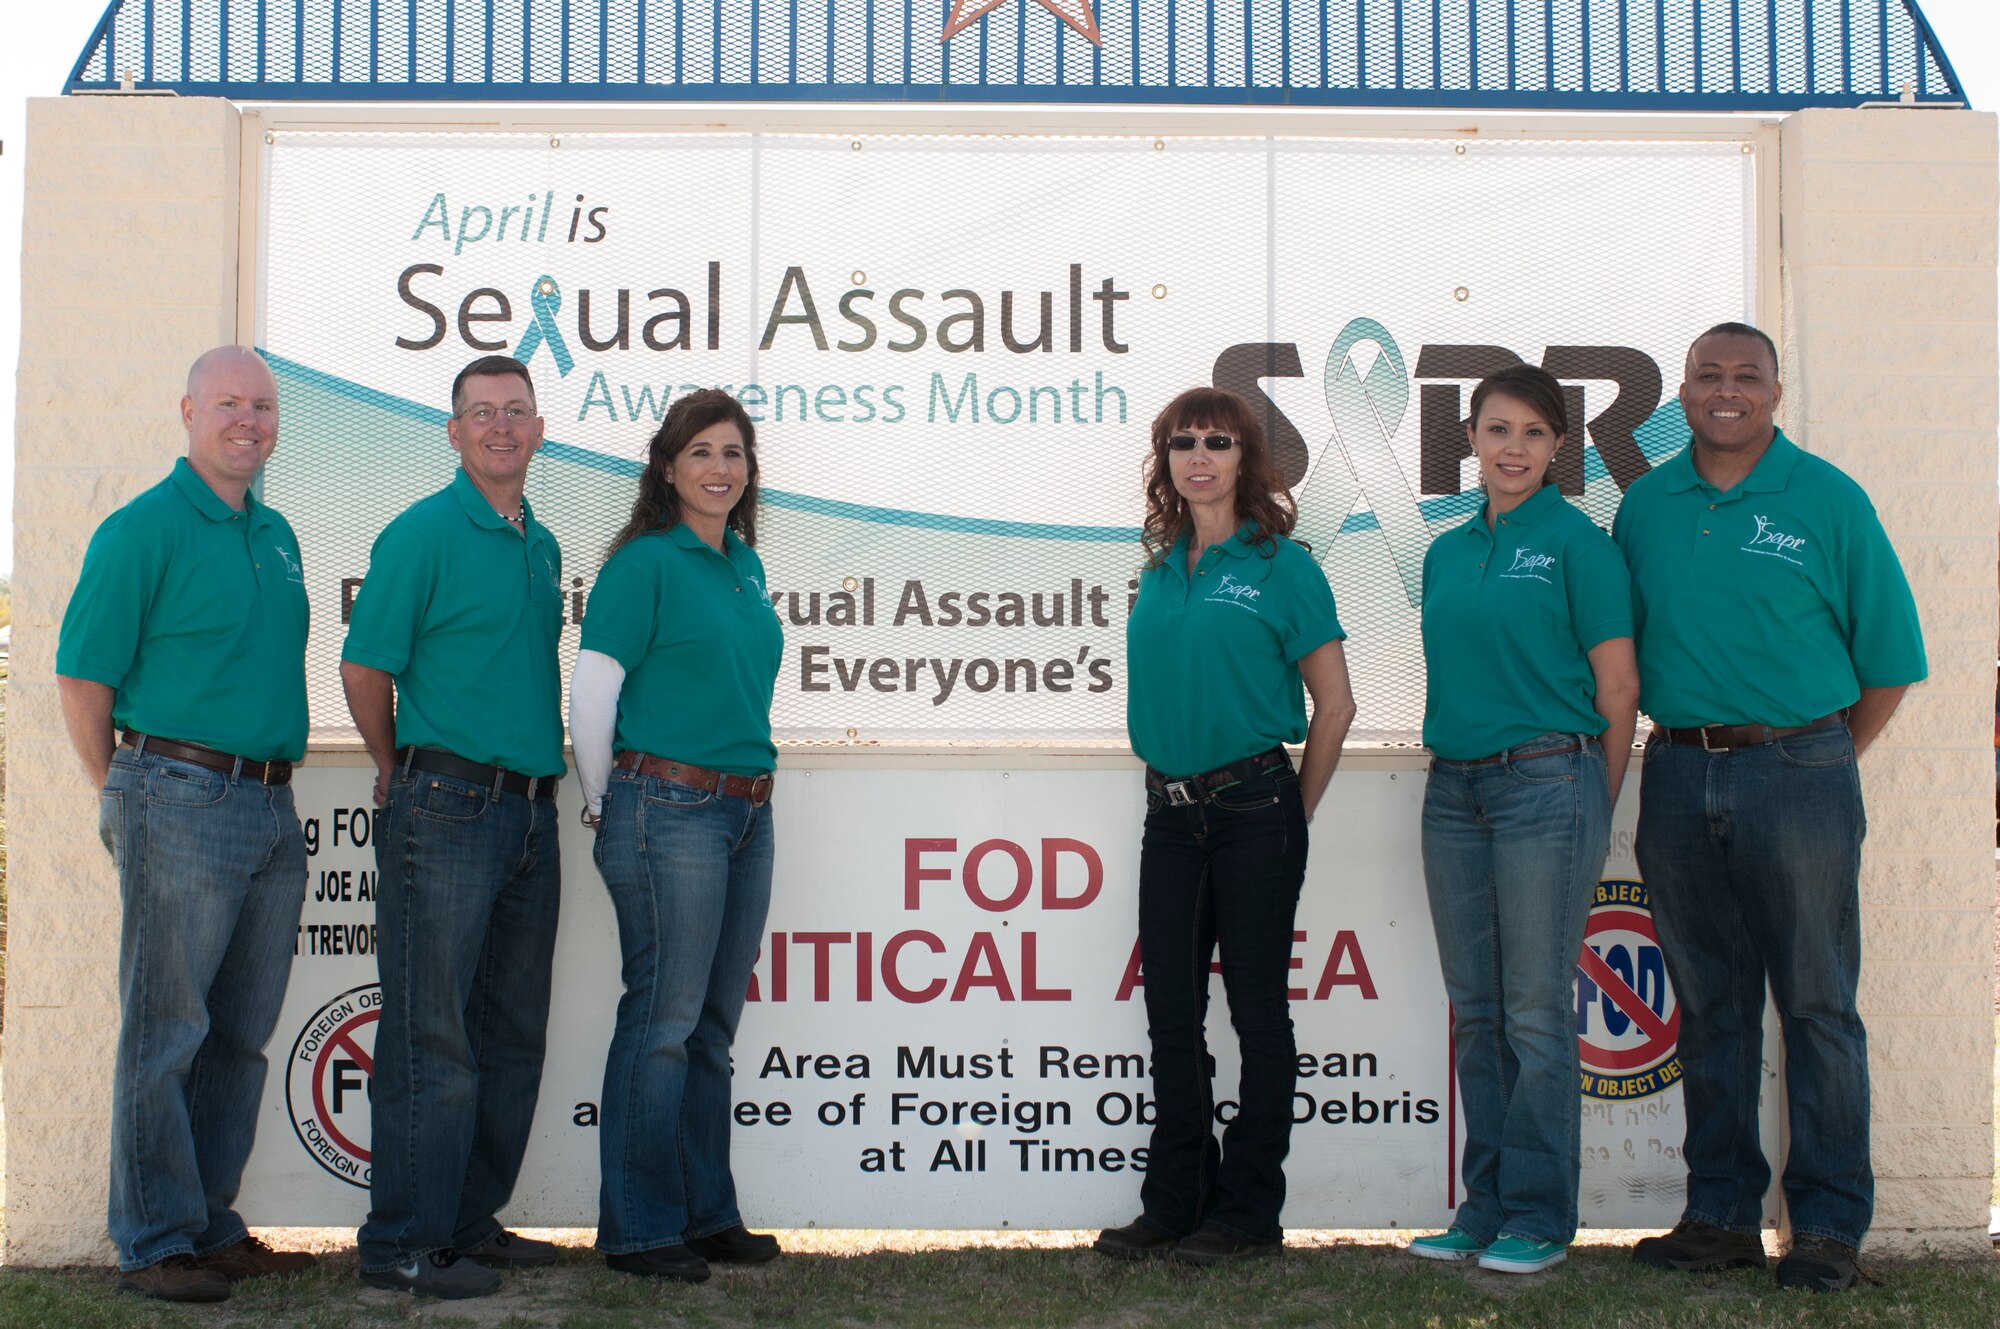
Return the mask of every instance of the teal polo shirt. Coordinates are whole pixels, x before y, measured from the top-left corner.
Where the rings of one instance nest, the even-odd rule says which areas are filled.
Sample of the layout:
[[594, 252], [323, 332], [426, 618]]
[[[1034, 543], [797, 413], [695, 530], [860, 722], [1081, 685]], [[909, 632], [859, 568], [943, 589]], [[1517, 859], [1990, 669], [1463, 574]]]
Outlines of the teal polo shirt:
[[355, 598], [341, 658], [394, 676], [397, 694], [396, 743], [448, 750], [460, 757], [537, 778], [565, 772], [557, 650], [562, 616], [560, 551], [552, 534], [527, 509], [525, 538], [499, 515], [461, 468], [450, 486], [410, 506], [384, 529], [372, 547], [367, 575]]
[[782, 652], [782, 629], [768, 593], [761, 559], [734, 531], [725, 531], [723, 551], [716, 551], [684, 524], [638, 536], [620, 547], [603, 566], [591, 591], [580, 646], [614, 658], [626, 671], [617, 709], [615, 749], [649, 754], [736, 775], [753, 776], [774, 770], [776, 753], [771, 736], [770, 710]]
[[182, 457], [166, 478], [105, 519], [94, 534], [60, 628], [56, 673], [98, 683], [114, 689], [113, 723], [157, 737], [194, 743], [253, 760], [298, 760], [304, 755], [308, 722], [304, 662], [308, 625], [308, 604], [296, 536], [283, 516], [248, 494], [242, 513], [230, 508]]
[[1322, 644], [1344, 638], [1331, 589], [1320, 567], [1303, 547], [1282, 536], [1263, 552], [1249, 542], [1247, 525], [1223, 544], [1207, 548], [1191, 578], [1187, 571], [1188, 533], [1183, 534], [1160, 564], [1144, 569], [1127, 627], [1128, 731], [1135, 753], [1171, 779], [1203, 773], [1278, 745], [1303, 741], [1308, 727], [1298, 661]]
[[1699, 478], [1691, 445], [1634, 482], [1623, 499], [1612, 531], [1631, 572], [1642, 707], [1657, 723], [1676, 728], [1741, 723], [1798, 726], [1853, 704], [1863, 687], [1897, 687], [1926, 677], [1927, 665], [1916, 608], [1898, 559], [1864, 491], [1833, 464], [1802, 451], [1779, 431], [1751, 473], [1736, 488], [1723, 493]]
[[1609, 722], [1596, 708], [1596, 681], [1586, 653], [1604, 641], [1632, 635], [1630, 583], [1623, 558], [1612, 541], [1550, 484], [1495, 521], [1489, 532], [1486, 505], [1470, 521], [1434, 539], [1424, 561], [1422, 628], [1427, 673], [1424, 742], [1437, 756], [1455, 761], [1490, 756], [1545, 733], [1602, 734]]

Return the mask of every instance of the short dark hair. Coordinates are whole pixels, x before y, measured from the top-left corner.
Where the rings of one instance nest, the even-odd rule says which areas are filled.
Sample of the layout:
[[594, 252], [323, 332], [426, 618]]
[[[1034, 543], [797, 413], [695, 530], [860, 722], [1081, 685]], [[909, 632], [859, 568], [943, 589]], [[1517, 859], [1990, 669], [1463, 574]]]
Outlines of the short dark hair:
[[1553, 427], [1560, 437], [1569, 433], [1566, 399], [1560, 382], [1546, 370], [1535, 365], [1515, 364], [1498, 370], [1482, 379], [1472, 392], [1469, 419], [1476, 426], [1480, 411], [1487, 398], [1494, 393], [1514, 398], [1531, 408]]
[[1762, 330], [1752, 325], [1737, 321], [1726, 321], [1710, 327], [1690, 343], [1689, 354], [1691, 359], [1694, 346], [1703, 340], [1713, 336], [1726, 336], [1754, 338], [1763, 344], [1770, 355], [1774, 378], [1780, 370], [1780, 360], [1777, 348], [1772, 338]]
[[463, 385], [468, 378], [478, 376], [516, 376], [526, 385], [529, 404], [535, 405], [534, 384], [525, 365], [515, 357], [500, 355], [487, 355], [474, 360], [463, 368], [453, 381], [451, 393], [452, 412], [455, 417], [462, 410], [461, 395]]

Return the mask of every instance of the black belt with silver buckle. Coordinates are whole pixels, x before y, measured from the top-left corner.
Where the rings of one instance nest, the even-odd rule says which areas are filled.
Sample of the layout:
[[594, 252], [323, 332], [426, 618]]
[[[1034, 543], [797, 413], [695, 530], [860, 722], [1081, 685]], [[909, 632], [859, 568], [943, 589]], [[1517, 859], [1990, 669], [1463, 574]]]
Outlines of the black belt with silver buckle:
[[148, 752], [234, 776], [248, 777], [264, 785], [281, 786], [289, 783], [293, 773], [293, 763], [283, 759], [255, 761], [201, 745], [163, 739], [126, 728], [121, 733], [120, 744], [142, 754]]
[[1281, 767], [1290, 769], [1290, 759], [1282, 745], [1197, 775], [1172, 780], [1149, 765], [1144, 773], [1148, 792], [1161, 794], [1171, 806], [1190, 806], [1206, 801], [1215, 794]]
[[440, 774], [507, 793], [525, 796], [530, 799], [553, 798], [560, 776], [530, 777], [498, 766], [474, 762], [442, 749], [411, 746], [398, 752], [396, 761], [404, 770]]
[[1663, 734], [1670, 742], [1701, 747], [1708, 752], [1725, 752], [1741, 748], [1765, 745], [1780, 739], [1824, 728], [1845, 720], [1846, 711], [1838, 711], [1798, 726], [1771, 726], [1757, 723], [1726, 725], [1718, 724], [1692, 728], [1656, 727], [1653, 732]]

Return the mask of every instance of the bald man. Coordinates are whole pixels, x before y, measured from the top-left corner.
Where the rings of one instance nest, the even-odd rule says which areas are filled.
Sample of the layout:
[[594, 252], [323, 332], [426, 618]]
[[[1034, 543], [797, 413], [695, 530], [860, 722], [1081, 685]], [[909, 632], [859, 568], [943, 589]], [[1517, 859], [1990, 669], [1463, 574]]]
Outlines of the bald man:
[[89, 779], [100, 788], [100, 834], [118, 869], [122, 909], [120, 968], [121, 1025], [114, 1074], [108, 1230], [118, 1250], [121, 1289], [171, 1301], [222, 1301], [238, 1278], [305, 1269], [312, 1256], [274, 1250], [251, 1236], [232, 1206], [252, 1141], [266, 1070], [263, 1048], [280, 1014], [306, 882], [306, 856], [289, 782], [308, 730], [304, 666], [308, 611], [297, 542], [287, 521], [248, 492], [278, 438], [277, 388], [269, 368], [253, 351], [233, 346], [208, 351], [192, 366], [179, 410], [189, 446], [168, 477], [107, 518], [94, 534], [61, 628], [56, 667], [67, 729]]

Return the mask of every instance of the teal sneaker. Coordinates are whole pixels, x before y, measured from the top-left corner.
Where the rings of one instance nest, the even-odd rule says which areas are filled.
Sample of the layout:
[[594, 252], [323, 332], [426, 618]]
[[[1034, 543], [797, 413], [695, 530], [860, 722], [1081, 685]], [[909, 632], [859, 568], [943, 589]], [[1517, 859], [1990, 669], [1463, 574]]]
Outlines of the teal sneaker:
[[1565, 1260], [1567, 1254], [1566, 1245], [1545, 1240], [1504, 1234], [1478, 1256], [1478, 1267], [1489, 1270], [1510, 1273], [1532, 1273], [1548, 1268]]
[[1444, 1233], [1414, 1238], [1405, 1248], [1409, 1254], [1421, 1258], [1448, 1261], [1456, 1261], [1479, 1256], [1487, 1247], [1454, 1226]]

